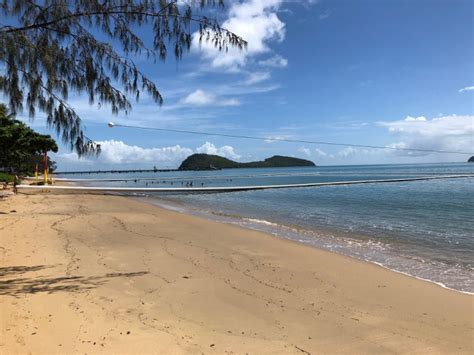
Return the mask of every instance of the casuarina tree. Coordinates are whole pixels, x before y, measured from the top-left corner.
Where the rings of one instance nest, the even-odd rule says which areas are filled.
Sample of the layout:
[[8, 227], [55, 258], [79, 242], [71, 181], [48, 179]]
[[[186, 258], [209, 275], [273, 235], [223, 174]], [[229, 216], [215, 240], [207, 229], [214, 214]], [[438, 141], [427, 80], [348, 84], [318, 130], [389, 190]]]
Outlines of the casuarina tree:
[[[156, 85], [141, 71], [132, 58], [136, 56], [145, 55], [151, 60], [165, 59], [170, 52], [179, 60], [190, 47], [194, 32], [201, 41], [211, 41], [219, 50], [226, 51], [231, 45], [243, 49], [247, 43], [237, 35], [221, 27], [217, 21], [205, 16], [203, 8], [210, 6], [223, 6], [223, 0], [75, 0], [2, 0], [0, 6], [3, 15], [0, 19], [0, 90], [8, 100], [8, 106], [12, 113], [24, 110], [24, 105], [33, 119], [39, 110], [46, 115], [47, 124], [80, 155], [100, 152], [100, 147], [85, 135], [80, 117], [68, 102], [69, 92], [86, 93], [90, 103], [109, 104], [114, 115], [120, 112], [128, 113], [132, 107], [131, 98], [138, 99], [144, 91], [159, 105], [163, 99]], [[151, 43], [147, 43], [136, 30], [142, 27], [147, 28], [152, 35]]]

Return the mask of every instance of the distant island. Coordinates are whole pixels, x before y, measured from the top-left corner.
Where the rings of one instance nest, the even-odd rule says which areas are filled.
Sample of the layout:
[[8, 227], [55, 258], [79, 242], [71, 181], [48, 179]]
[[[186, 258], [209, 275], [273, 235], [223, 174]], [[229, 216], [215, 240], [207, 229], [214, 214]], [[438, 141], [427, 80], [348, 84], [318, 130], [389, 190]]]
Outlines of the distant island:
[[259, 168], [282, 167], [293, 167], [316, 166], [313, 162], [308, 160], [284, 156], [275, 155], [262, 161], [258, 161], [242, 163], [231, 160], [217, 155], [201, 154], [193, 154], [185, 159], [180, 165], [179, 170], [208, 170], [228, 168]]
[[468, 163], [474, 163], [474, 156], [472, 156], [468, 159]]

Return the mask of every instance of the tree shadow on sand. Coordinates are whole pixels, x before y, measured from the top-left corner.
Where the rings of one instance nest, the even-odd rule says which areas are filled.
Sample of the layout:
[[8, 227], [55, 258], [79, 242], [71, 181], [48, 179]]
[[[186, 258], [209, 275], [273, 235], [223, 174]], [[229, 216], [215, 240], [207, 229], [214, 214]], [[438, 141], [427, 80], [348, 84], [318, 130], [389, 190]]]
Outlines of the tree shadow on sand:
[[[149, 274], [145, 270], [140, 272], [118, 273], [110, 273], [100, 276], [75, 276], [49, 277], [16, 278], [5, 280], [0, 280], [0, 296], [7, 296], [18, 297], [25, 294], [34, 294], [43, 292], [47, 293], [62, 292], [83, 292], [90, 289], [98, 287], [114, 278], [127, 277], [134, 277]], [[42, 265], [32, 267], [20, 266], [0, 268], [0, 276], [6, 276], [14, 274], [21, 274], [30, 271], [36, 271], [49, 267]]]
[[0, 267], [0, 277], [5, 277], [16, 274], [14, 275], [22, 274], [27, 272], [38, 271], [44, 269], [53, 267], [55, 265], [46, 266], [48, 265], [36, 265], [34, 266], [18, 266]]

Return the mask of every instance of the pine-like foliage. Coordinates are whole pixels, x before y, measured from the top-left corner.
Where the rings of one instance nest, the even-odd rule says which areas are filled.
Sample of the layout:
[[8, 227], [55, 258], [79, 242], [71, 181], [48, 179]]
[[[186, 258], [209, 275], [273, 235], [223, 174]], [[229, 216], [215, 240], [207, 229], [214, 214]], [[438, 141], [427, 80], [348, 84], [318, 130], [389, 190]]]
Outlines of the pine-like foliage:
[[[201, 40], [210, 41], [220, 50], [226, 51], [230, 45], [243, 49], [247, 44], [242, 38], [220, 26], [217, 21], [201, 15], [195, 16], [205, 6], [223, 6], [222, 0], [203, 0], [197, 1], [167, 0], [0, 0], [0, 11], [5, 15], [0, 18], [0, 90], [8, 99], [9, 110], [13, 113], [23, 110], [25, 103], [31, 119], [35, 116], [38, 109], [46, 114], [48, 124], [80, 155], [100, 153], [100, 146], [85, 136], [80, 118], [67, 101], [70, 92], [87, 93], [90, 104], [109, 104], [113, 113], [128, 112], [131, 108], [130, 96], [138, 100], [142, 92], [146, 92], [157, 104], [161, 104], [163, 99], [156, 85], [141, 72], [133, 60], [132, 56], [145, 55], [151, 60], [164, 59], [171, 50], [176, 59], [180, 59], [185, 51], [189, 50], [193, 32], [198, 31]], [[140, 27], [149, 28], [153, 35], [153, 43], [148, 46], [136, 31]]]

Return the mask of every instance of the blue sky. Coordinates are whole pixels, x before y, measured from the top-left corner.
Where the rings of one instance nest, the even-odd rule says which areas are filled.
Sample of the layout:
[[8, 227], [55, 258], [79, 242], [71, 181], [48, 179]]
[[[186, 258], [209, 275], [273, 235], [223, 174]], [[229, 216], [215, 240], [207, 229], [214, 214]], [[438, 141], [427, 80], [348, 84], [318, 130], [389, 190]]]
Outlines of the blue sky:
[[[79, 160], [63, 146], [55, 157], [61, 169], [112, 167], [176, 167], [183, 158], [194, 152], [212, 153], [243, 161], [265, 158], [275, 154], [290, 155], [310, 159], [321, 165], [455, 161], [466, 161], [466, 155], [423, 154], [290, 143], [274, 143], [167, 133], [119, 128], [108, 129], [105, 123], [112, 121], [127, 124], [176, 129], [188, 129], [222, 133], [388, 146], [474, 151], [474, 49], [473, 0], [328, 0], [314, 1], [246, 0], [226, 2], [227, 6], [219, 14], [225, 26], [242, 36], [249, 42], [248, 50], [218, 53], [209, 46], [196, 44], [180, 63], [170, 57], [163, 63], [151, 63], [142, 58], [134, 58], [140, 67], [160, 88], [165, 101], [161, 109], [144, 96], [130, 114], [113, 117], [107, 107], [91, 107], [82, 96], [70, 97], [70, 102], [82, 117], [89, 137], [102, 142], [103, 152], [100, 157]], [[49, 132], [39, 117], [32, 125], [42, 132]], [[149, 33], [144, 28], [141, 33], [147, 39]]]

